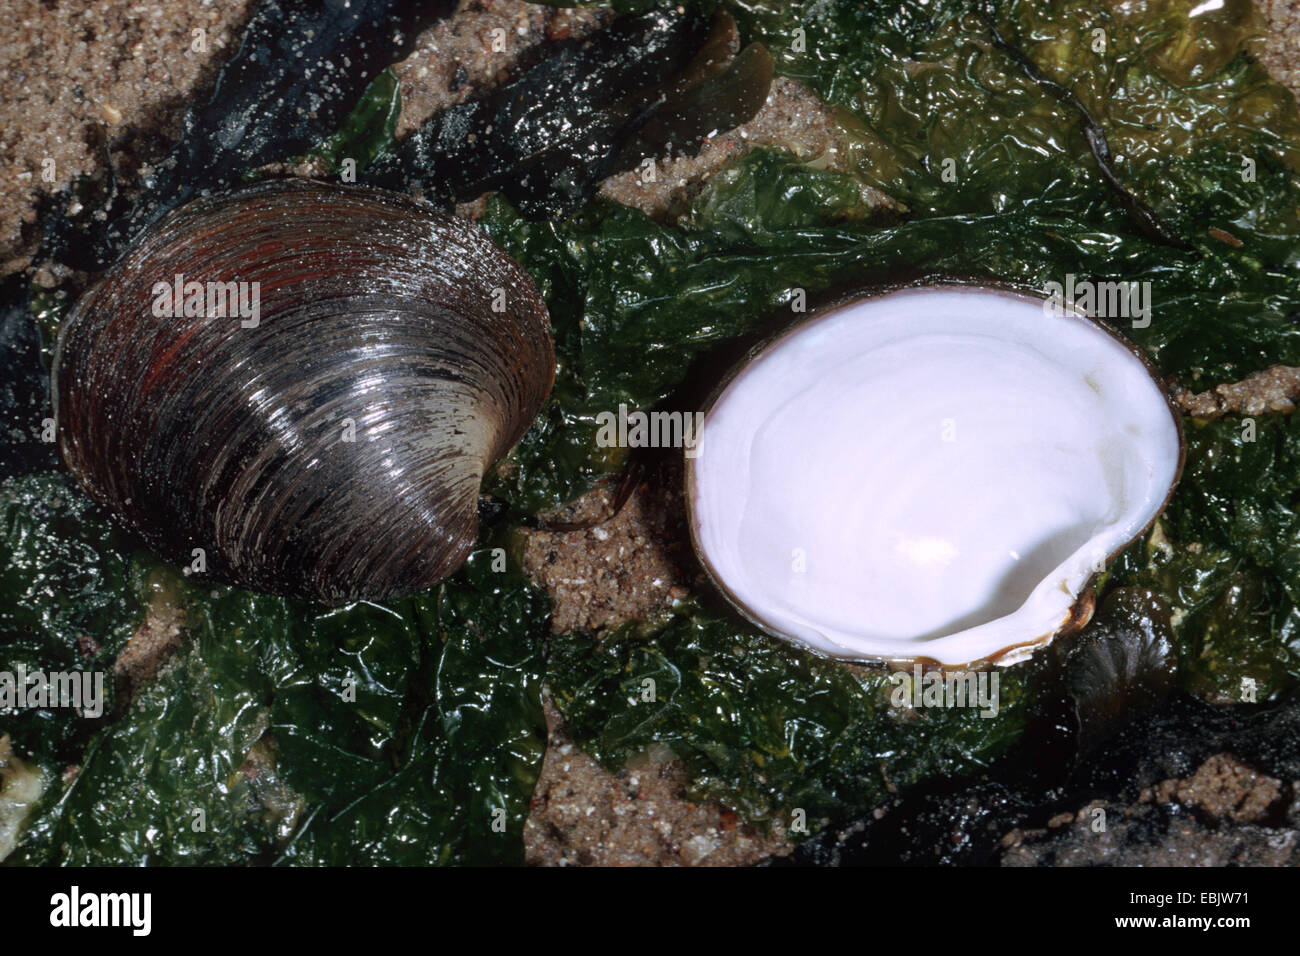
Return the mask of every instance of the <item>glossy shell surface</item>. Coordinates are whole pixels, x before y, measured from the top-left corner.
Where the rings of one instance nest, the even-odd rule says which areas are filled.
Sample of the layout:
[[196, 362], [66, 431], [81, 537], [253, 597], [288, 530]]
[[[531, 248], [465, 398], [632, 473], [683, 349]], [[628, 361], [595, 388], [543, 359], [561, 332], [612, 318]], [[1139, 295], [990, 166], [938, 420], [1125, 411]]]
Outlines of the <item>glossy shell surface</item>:
[[150, 227], [77, 303], [60, 331], [52, 382], [59, 439], [65, 461], [87, 491], [163, 557], [216, 581], [332, 603], [412, 593], [428, 588], [461, 565], [476, 538], [479, 485], [486, 469], [520, 440], [548, 395], [555, 369], [548, 312], [528, 275], [471, 223], [443, 215], [404, 195], [291, 179], [193, 201]]
[[694, 457], [687, 457], [687, 494], [692, 534], [699, 557], [725, 595], [750, 619], [775, 634], [830, 656], [859, 660], [930, 661], [948, 665], [1016, 662], [1064, 630], [1086, 623], [1092, 607], [1091, 581], [1108, 559], [1145, 530], [1163, 509], [1182, 469], [1181, 422], [1145, 358], [1122, 339], [1083, 315], [1007, 290], [943, 283], [860, 298], [815, 316], [760, 349], [722, 387], [705, 414]]

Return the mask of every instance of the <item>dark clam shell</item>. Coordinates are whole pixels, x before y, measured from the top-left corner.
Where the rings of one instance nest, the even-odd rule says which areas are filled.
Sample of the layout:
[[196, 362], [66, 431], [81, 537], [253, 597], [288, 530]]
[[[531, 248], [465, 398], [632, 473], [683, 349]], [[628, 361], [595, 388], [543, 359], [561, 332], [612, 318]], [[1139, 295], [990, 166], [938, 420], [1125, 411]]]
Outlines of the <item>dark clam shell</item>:
[[[51, 388], [64, 460], [88, 492], [165, 558], [196, 571], [196, 549], [202, 549], [206, 577], [252, 589], [334, 603], [427, 590], [462, 564], [476, 537], [479, 484], [486, 469], [521, 439], [548, 395], [554, 375], [553, 343], [546, 308], [529, 276], [475, 227], [397, 193], [286, 180], [196, 200], [152, 226], [75, 306], [60, 333]], [[202, 308], [185, 291], [188, 307], [170, 311], [162, 290], [180, 277], [205, 289]], [[242, 289], [248, 306], [257, 292], [258, 316], [219, 314], [222, 293]]]

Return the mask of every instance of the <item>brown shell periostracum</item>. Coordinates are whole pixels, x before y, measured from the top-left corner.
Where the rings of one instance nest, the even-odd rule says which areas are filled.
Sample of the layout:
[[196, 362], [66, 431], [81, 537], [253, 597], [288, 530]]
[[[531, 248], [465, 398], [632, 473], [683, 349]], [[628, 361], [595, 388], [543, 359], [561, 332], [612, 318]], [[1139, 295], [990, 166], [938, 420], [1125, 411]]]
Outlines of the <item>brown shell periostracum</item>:
[[288, 179], [193, 201], [153, 224], [76, 304], [61, 329], [51, 379], [63, 459], [88, 493], [162, 556], [213, 579], [260, 591], [332, 603], [399, 596], [427, 589], [462, 565], [476, 538], [479, 486], [486, 469], [522, 439], [554, 382], [554, 350], [547, 310], [528, 274], [470, 223], [438, 213], [410, 197], [384, 191]]

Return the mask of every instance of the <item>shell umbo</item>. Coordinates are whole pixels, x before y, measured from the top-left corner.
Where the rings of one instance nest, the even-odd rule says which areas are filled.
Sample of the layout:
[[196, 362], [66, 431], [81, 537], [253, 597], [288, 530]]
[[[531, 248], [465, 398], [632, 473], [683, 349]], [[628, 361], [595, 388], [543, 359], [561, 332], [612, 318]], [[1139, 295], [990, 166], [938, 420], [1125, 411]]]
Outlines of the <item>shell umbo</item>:
[[[475, 227], [397, 193], [292, 180], [268, 183], [191, 202], [154, 224], [74, 307], [60, 333], [51, 385], [63, 459], [87, 491], [161, 556], [188, 567], [201, 548], [209, 578], [253, 589], [334, 603], [418, 592], [447, 576], [463, 562], [476, 538], [479, 485], [486, 469], [519, 441], [544, 403], [554, 377], [553, 343], [546, 308], [529, 276]], [[257, 290], [256, 323], [221, 307], [222, 290]], [[159, 310], [168, 287], [204, 291], [218, 283], [214, 303], [189, 298]]]

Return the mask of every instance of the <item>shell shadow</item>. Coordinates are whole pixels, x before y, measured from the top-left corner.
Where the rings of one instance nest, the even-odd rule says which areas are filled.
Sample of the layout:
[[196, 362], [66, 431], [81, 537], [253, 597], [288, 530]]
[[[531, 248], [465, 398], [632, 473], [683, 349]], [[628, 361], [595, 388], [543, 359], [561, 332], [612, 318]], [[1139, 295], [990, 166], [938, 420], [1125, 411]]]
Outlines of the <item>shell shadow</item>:
[[1088, 522], [1053, 531], [1033, 546], [1002, 576], [989, 599], [977, 608], [943, 625], [917, 637], [917, 641], [928, 641], [993, 621], [1013, 613], [1022, 606], [1045, 576], [1086, 543], [1096, 530], [1096, 522]]

